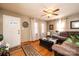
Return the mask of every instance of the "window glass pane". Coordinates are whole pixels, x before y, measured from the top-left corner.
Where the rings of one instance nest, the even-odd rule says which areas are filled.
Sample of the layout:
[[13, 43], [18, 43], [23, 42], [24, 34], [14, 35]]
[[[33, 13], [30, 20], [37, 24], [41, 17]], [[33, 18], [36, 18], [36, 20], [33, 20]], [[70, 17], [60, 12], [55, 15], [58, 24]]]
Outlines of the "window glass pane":
[[43, 26], [41, 26], [42, 28], [41, 29], [43, 30], [41, 30], [43, 34], [45, 31], [45, 24], [44, 23], [40, 24]]
[[38, 32], [38, 23], [36, 22], [34, 22], [34, 31], [36, 35]]

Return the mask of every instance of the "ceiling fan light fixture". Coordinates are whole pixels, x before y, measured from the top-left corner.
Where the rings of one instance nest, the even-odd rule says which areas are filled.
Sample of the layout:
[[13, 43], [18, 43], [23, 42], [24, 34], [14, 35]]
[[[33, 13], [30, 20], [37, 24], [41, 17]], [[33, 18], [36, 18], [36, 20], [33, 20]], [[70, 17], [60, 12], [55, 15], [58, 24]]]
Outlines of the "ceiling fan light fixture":
[[52, 16], [52, 14], [47, 14], [47, 16]]
[[49, 18], [53, 15], [57, 16], [59, 14], [55, 13], [60, 10], [58, 8], [56, 9], [52, 10], [54, 9], [49, 9], [43, 10], [44, 14], [43, 16], [45, 16], [45, 15]]

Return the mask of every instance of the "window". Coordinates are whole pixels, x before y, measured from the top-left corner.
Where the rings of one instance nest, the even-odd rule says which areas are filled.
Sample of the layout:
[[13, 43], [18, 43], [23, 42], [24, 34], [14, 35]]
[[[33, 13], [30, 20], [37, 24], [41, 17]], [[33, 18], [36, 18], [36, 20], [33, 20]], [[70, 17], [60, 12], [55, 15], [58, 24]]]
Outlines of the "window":
[[35, 20], [34, 25], [34, 33], [37, 34], [38, 32], [38, 24]]
[[43, 22], [41, 25], [41, 32], [44, 33], [45, 31], [45, 24]]
[[41, 22], [41, 32], [40, 35], [41, 33], [41, 37], [45, 37], [46, 31], [46, 24], [43, 20], [43, 22]]
[[44, 22], [41, 22], [41, 34], [45, 34], [46, 32], [46, 22], [42, 21]]
[[63, 20], [61, 20], [61, 19], [57, 21], [57, 30], [61, 32], [62, 31], [64, 31], [65, 26], [65, 22], [67, 21]]
[[39, 37], [39, 32], [38, 25], [38, 21], [34, 19], [32, 19], [31, 22], [31, 39], [34, 40], [38, 39]]

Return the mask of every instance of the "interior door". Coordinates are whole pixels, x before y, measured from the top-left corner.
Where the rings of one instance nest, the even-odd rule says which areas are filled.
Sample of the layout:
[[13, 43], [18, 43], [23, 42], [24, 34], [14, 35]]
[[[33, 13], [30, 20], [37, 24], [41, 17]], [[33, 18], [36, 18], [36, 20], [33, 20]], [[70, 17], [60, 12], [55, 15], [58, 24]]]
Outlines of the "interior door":
[[13, 47], [17, 46], [21, 44], [21, 40], [20, 35], [21, 34], [20, 29], [20, 18], [6, 15], [3, 15], [3, 33], [5, 42], [7, 42], [10, 46], [10, 48]]

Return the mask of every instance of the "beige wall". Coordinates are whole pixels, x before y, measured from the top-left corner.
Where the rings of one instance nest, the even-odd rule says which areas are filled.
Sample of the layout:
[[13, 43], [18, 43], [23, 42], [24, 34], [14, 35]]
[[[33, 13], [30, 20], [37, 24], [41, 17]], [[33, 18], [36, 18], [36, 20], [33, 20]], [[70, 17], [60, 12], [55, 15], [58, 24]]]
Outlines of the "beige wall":
[[[17, 13], [5, 10], [0, 10], [0, 33], [3, 33], [3, 21], [2, 17], [3, 19], [2, 15], [4, 15], [2, 14], [9, 15], [17, 17], [20, 17], [21, 19], [21, 38], [22, 42], [28, 41], [30, 38], [30, 21], [28, 17], [26, 16], [21, 15]], [[23, 29], [22, 24], [25, 20], [26, 21], [29, 23], [29, 27], [28, 28], [24, 28]]]

